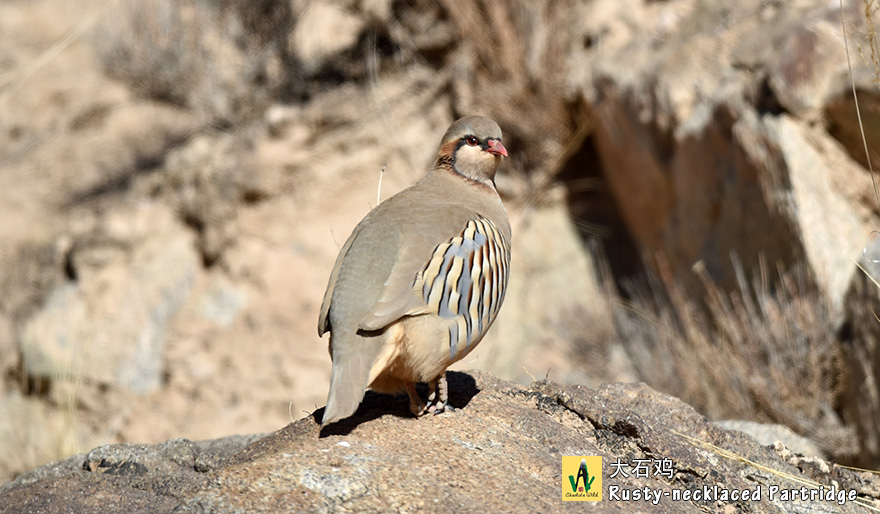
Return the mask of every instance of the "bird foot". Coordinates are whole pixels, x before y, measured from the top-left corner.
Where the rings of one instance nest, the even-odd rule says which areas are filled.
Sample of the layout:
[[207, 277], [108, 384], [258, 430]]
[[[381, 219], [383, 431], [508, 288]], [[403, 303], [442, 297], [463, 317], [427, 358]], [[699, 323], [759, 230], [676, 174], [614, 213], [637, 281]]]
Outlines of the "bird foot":
[[448, 387], [444, 371], [444, 373], [429, 385], [430, 390], [427, 407], [428, 412], [436, 415], [446, 411], [451, 413], [455, 411], [448, 401]]
[[428, 414], [436, 415], [445, 412], [453, 413], [456, 410], [448, 403], [448, 388], [444, 374], [437, 379], [429, 384], [429, 394], [427, 404], [423, 402], [416, 391], [414, 382], [407, 384], [406, 391], [410, 401], [409, 408], [414, 416], [419, 417]]
[[426, 407], [426, 413], [437, 415], [445, 412], [454, 413], [455, 409], [447, 403], [441, 402], [432, 403], [430, 401]]

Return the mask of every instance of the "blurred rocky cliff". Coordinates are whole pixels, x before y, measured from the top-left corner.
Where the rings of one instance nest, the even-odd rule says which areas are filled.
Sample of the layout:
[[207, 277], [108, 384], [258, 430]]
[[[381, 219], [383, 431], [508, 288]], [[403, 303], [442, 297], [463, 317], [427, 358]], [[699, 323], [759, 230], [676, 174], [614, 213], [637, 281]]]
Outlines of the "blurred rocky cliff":
[[710, 418], [736, 418], [784, 424], [842, 463], [880, 465], [880, 368], [878, 288], [858, 266], [880, 277], [871, 238], [880, 210], [860, 135], [841, 23], [844, 18], [862, 121], [874, 165], [880, 126], [876, 42], [865, 2], [786, 1], [604, 0], [519, 1], [265, 0], [36, 1], [0, 3], [0, 449], [0, 481], [46, 461], [109, 442], [207, 438], [270, 431], [323, 405], [329, 380], [330, 358], [314, 327], [323, 291], [339, 247], [365, 212], [425, 173], [447, 124], [460, 115], [479, 112], [498, 120], [511, 153], [498, 180], [514, 226], [512, 277], [507, 299], [493, 331], [462, 367], [483, 369], [522, 384], [533, 375], [595, 387], [606, 381], [641, 381], [682, 399]]

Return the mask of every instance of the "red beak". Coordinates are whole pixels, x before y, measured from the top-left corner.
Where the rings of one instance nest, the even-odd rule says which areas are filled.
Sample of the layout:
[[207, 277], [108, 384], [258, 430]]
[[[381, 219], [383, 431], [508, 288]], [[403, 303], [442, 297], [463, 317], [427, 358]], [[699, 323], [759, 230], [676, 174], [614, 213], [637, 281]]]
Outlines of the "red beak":
[[508, 152], [502, 143], [497, 140], [491, 139], [487, 141], [489, 147], [486, 151], [491, 154], [496, 155], [500, 155], [506, 157], [508, 156]]

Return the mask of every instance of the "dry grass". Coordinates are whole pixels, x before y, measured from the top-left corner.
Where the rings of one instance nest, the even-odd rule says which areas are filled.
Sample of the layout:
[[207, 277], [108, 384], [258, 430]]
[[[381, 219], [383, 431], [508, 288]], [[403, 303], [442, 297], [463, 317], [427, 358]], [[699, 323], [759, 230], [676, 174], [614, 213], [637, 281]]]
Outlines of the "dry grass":
[[[875, 310], [877, 303], [876, 289], [878, 282], [863, 265], [870, 265], [867, 245], [863, 252], [867, 261], [857, 265], [865, 276], [862, 281], [856, 280], [848, 307], [851, 324], [850, 329], [852, 341], [843, 351], [843, 360], [848, 366], [841, 410], [854, 429], [854, 433], [859, 439], [860, 455], [854, 462], [864, 465], [876, 466], [877, 455], [880, 451], [880, 435], [877, 425], [880, 414], [877, 407], [878, 383], [876, 328], [872, 321], [880, 321]], [[876, 208], [880, 208], [880, 193], [875, 175], [864, 124], [862, 119], [848, 42], [850, 32], [844, 14], [843, 0], [839, 3], [841, 11], [840, 22], [844, 40], [852, 94], [862, 144], [865, 154], [865, 162], [871, 176]], [[865, 32], [862, 36], [867, 40], [870, 51], [868, 56], [860, 42], [856, 43], [863, 65], [872, 70], [874, 84], [880, 87], [880, 51], [878, 47], [875, 18], [878, 9], [875, 0], [862, 0]]]
[[706, 294], [700, 303], [686, 296], [661, 262], [662, 277], [629, 287], [632, 300], [620, 303], [616, 311], [618, 333], [640, 380], [682, 399], [712, 419], [752, 419], [783, 424], [814, 441], [831, 455], [841, 458], [856, 451], [852, 434], [835, 413], [842, 368], [838, 340], [821, 295], [810, 288], [800, 271], [778, 272], [777, 287], [770, 289], [768, 271], [762, 267], [754, 279], [750, 279], [735, 261], [739, 289], [731, 294], [720, 291], [706, 275], [697, 270], [704, 282]]
[[216, 2], [207, 0], [186, 0], [182, 2], [121, 0], [117, 11], [105, 18], [92, 35], [92, 43], [97, 50], [108, 74], [123, 81], [133, 90], [145, 97], [169, 102], [194, 111], [216, 126], [226, 127], [235, 125], [260, 115], [286, 79], [282, 72], [283, 48], [277, 41], [292, 21], [287, 3], [258, 2], [254, 6], [238, 0]]

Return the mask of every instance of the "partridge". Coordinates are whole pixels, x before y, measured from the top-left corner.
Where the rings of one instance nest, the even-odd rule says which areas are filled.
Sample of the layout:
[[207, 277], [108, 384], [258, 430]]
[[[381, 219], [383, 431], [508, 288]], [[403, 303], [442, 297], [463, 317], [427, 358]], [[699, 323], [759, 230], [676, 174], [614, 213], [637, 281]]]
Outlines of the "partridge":
[[[508, 156], [498, 124], [483, 116], [468, 116], [455, 121], [443, 136], [434, 166], [422, 179], [375, 207], [355, 228], [338, 255], [323, 300], [318, 323], [319, 337], [329, 330], [333, 375], [321, 426], [353, 415], [362, 400], [367, 387], [379, 392], [409, 394], [410, 409], [416, 416], [449, 410], [446, 369], [474, 349], [498, 316], [508, 280], [511, 232], [508, 217], [493, 180], [502, 158]], [[423, 403], [414, 387], [419, 382], [429, 383], [428, 404]]]

